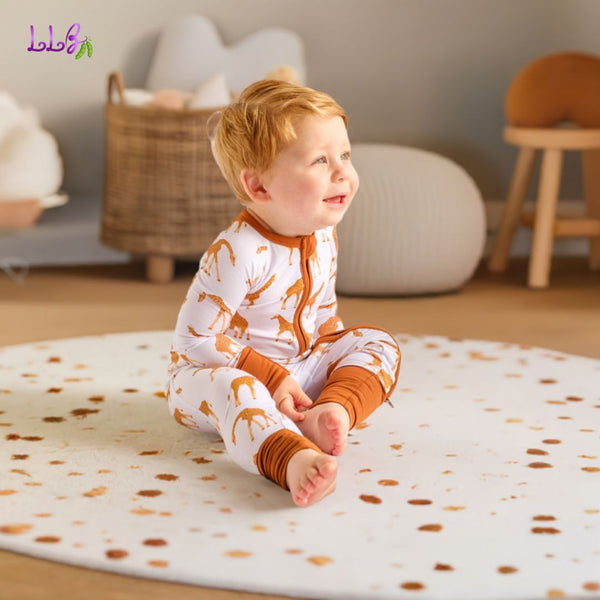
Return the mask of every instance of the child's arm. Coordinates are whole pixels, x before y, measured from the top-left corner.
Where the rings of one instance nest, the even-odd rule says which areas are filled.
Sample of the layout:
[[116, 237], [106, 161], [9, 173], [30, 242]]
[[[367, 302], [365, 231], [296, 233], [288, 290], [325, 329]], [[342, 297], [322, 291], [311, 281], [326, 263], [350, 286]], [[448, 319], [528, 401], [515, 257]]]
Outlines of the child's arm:
[[234, 338], [224, 334], [228, 329], [249, 289], [252, 278], [252, 260], [257, 254], [249, 251], [236, 239], [236, 235], [219, 237], [204, 255], [197, 273], [190, 287], [185, 301], [180, 310], [175, 331], [172, 352], [172, 360], [176, 368], [186, 364], [200, 368], [228, 366], [241, 369], [257, 377], [273, 393], [289, 373], [285, 368]]

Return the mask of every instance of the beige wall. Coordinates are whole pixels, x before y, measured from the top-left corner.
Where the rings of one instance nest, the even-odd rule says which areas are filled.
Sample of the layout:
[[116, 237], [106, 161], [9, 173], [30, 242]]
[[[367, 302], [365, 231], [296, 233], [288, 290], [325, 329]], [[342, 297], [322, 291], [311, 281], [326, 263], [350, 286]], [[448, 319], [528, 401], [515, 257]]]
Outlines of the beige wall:
[[[500, 141], [503, 95], [513, 74], [528, 61], [542, 54], [572, 48], [600, 53], [600, 3], [595, 0], [159, 0], [21, 0], [0, 0], [0, 88], [12, 92], [20, 102], [33, 104], [40, 110], [44, 126], [57, 136], [64, 157], [66, 169], [65, 189], [72, 195], [101, 195], [102, 183], [103, 124], [102, 117], [107, 73], [116, 68], [122, 72], [129, 88], [143, 84], [161, 26], [176, 13], [195, 12], [211, 18], [226, 42], [233, 42], [264, 26], [282, 26], [296, 31], [305, 42], [309, 84], [329, 91], [344, 105], [350, 116], [352, 141], [384, 142], [421, 147], [442, 153], [458, 162], [472, 174], [486, 199], [504, 196], [515, 153]], [[31, 23], [41, 32], [51, 23], [58, 36], [77, 20], [92, 39], [95, 51], [93, 59], [76, 61], [66, 53], [27, 53]], [[568, 173], [562, 196], [575, 197], [581, 194], [576, 159], [567, 161]]]

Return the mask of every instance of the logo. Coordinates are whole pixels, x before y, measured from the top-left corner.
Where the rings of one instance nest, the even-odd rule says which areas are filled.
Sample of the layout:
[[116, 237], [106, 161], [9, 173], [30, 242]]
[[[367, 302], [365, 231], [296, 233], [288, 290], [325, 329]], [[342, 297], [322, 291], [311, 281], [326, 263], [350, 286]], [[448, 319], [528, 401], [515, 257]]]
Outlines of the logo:
[[66, 49], [67, 54], [73, 55], [76, 51], [75, 59], [79, 59], [87, 53], [87, 57], [91, 58], [93, 54], [93, 48], [91, 43], [91, 39], [87, 35], [84, 40], [79, 40], [80, 32], [80, 23], [74, 23], [67, 32], [64, 39], [56, 42], [53, 39], [53, 26], [49, 24], [49, 42], [39, 41], [36, 48], [34, 25], [30, 25], [31, 42], [28, 48], [28, 52], [61, 52]]

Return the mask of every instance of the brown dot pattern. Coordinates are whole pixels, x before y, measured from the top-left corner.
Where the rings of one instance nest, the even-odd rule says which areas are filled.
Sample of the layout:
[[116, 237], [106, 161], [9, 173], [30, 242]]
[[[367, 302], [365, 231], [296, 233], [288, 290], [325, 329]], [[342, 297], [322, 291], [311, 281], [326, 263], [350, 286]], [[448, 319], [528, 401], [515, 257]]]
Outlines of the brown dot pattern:
[[360, 498], [363, 502], [371, 504], [380, 504], [382, 503], [382, 499], [376, 496], [367, 494], [362, 494], [361, 493]]
[[237, 549], [233, 549], [235, 550], [230, 550], [226, 552], [225, 551], [225, 556], [230, 557], [228, 558], [242, 559], [251, 557], [253, 553], [243, 550]]
[[518, 572], [518, 568], [511, 566], [502, 566], [498, 567], [498, 572], [502, 574], [512, 574]]
[[405, 590], [410, 591], [419, 591], [424, 590], [426, 586], [423, 583], [414, 581], [409, 581], [401, 584], [400, 587]]
[[307, 561], [312, 564], [316, 566], [321, 567], [328, 565], [334, 562], [333, 559], [327, 556], [311, 556], [307, 557]]
[[598, 421], [600, 362], [527, 346], [427, 336], [397, 336], [404, 356], [399, 384], [391, 399], [394, 407], [384, 404], [355, 432], [338, 466], [337, 491], [309, 509], [296, 509], [285, 490], [234, 465], [218, 435], [197, 433], [180, 427], [168, 413], [164, 386], [171, 332], [150, 332], [74, 339], [0, 349], [1, 408], [0, 479], [0, 545], [7, 549], [83, 566], [210, 587], [230, 587], [256, 593], [286, 593], [296, 597], [366, 597], [503, 600], [581, 597], [596, 598], [600, 592], [600, 506], [600, 425]]

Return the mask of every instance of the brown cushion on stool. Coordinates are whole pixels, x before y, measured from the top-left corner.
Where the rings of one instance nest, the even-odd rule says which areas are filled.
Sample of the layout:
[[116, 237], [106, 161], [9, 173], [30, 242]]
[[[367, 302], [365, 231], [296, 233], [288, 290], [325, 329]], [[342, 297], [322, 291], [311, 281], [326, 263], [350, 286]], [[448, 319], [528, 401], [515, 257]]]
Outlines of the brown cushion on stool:
[[529, 127], [552, 127], [563, 121], [571, 121], [582, 127], [600, 127], [600, 57], [579, 52], [566, 52], [541, 57], [523, 68], [512, 81], [505, 100], [505, 110], [508, 123], [514, 126]]

